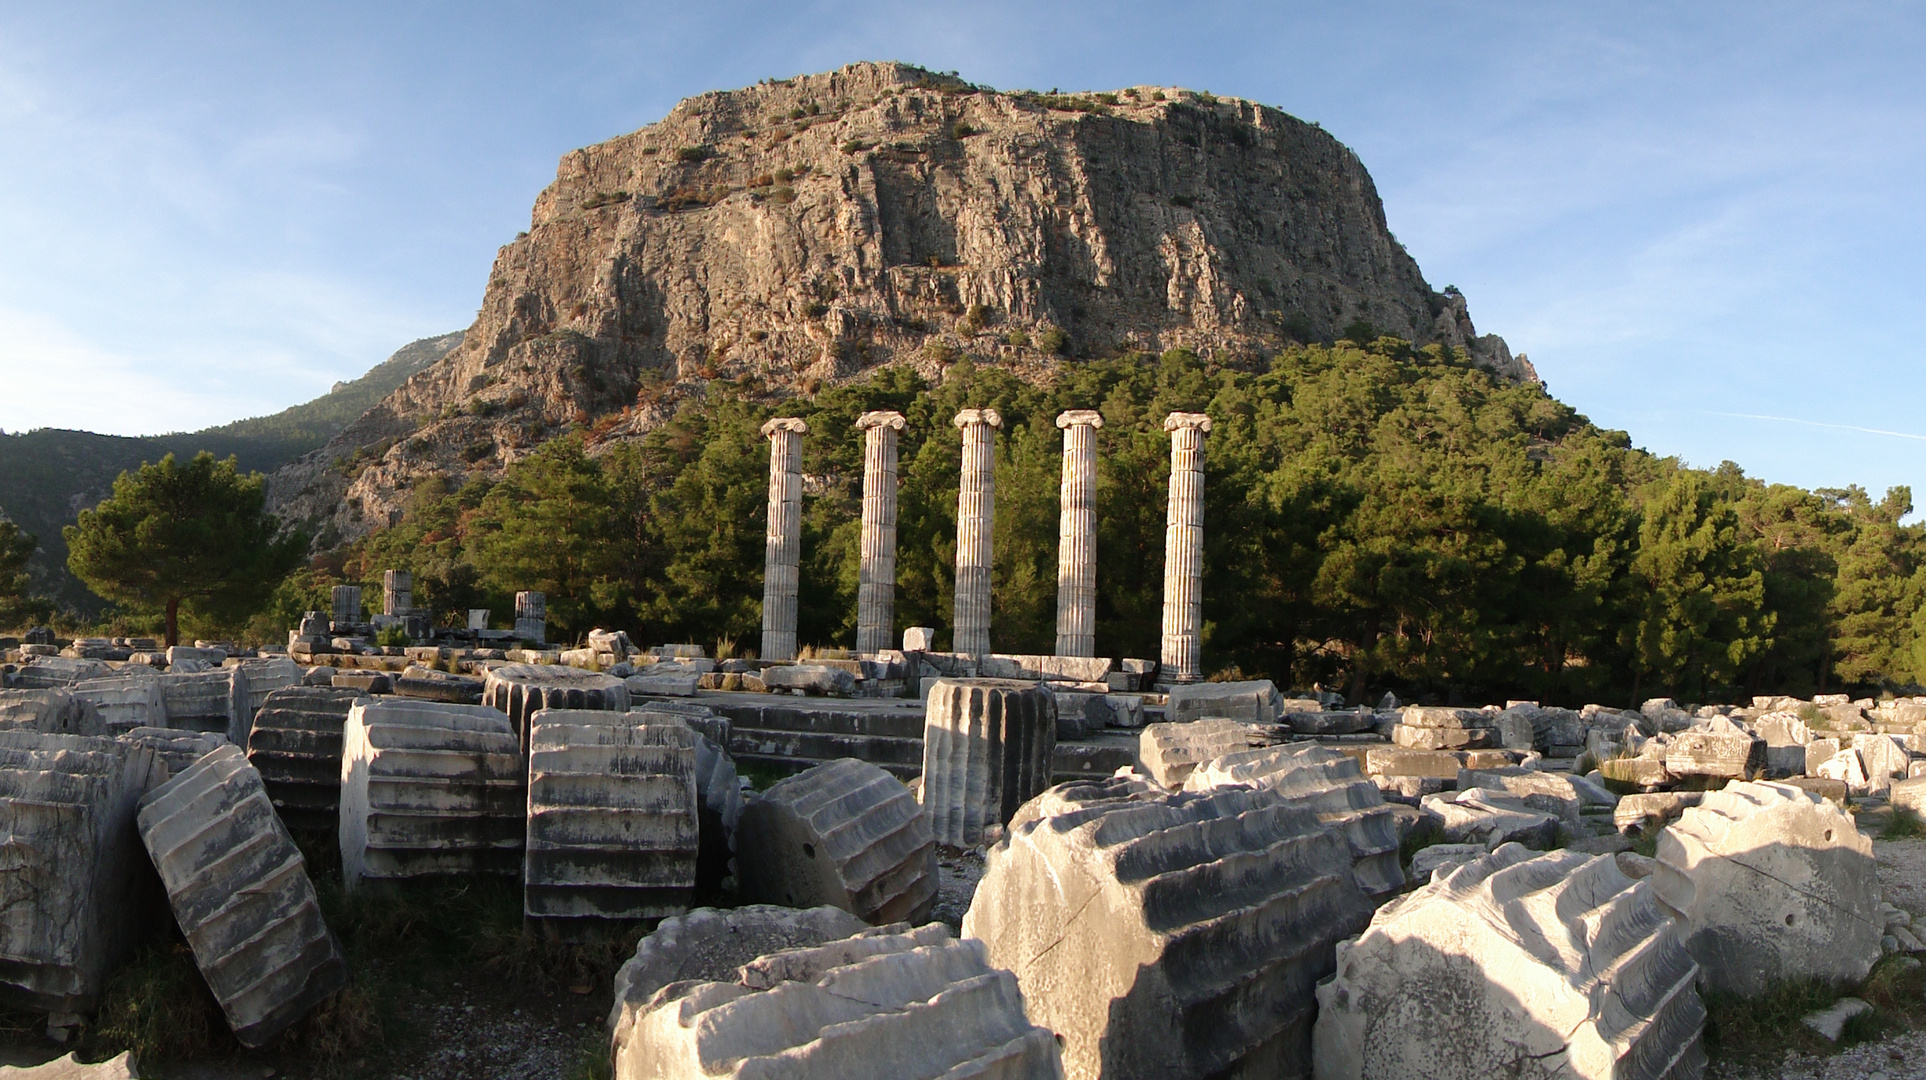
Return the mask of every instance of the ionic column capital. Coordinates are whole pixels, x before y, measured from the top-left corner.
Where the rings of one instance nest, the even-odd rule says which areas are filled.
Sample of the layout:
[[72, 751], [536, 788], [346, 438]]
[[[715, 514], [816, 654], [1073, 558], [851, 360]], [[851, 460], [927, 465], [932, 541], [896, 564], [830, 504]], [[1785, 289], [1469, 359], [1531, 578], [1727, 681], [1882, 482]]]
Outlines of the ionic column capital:
[[1163, 429], [1169, 433], [1183, 428], [1197, 428], [1206, 433], [1212, 429], [1212, 420], [1204, 413], [1173, 412], [1168, 415], [1163, 423]]
[[799, 434], [806, 434], [808, 429], [805, 421], [799, 418], [785, 418], [772, 418], [761, 426], [760, 431], [763, 438], [772, 438], [777, 431], [787, 431]]
[[888, 427], [900, 431], [905, 427], [906, 422], [904, 416], [899, 412], [891, 410], [868, 411], [857, 418], [855, 425], [860, 431], [878, 427]]
[[1057, 427], [1065, 429], [1075, 426], [1087, 426], [1100, 429], [1103, 425], [1103, 416], [1095, 410], [1069, 410], [1058, 415], [1055, 422]]
[[960, 429], [980, 424], [999, 429], [1002, 425], [1001, 414], [994, 408], [973, 409], [960, 410], [953, 418], [952, 423]]

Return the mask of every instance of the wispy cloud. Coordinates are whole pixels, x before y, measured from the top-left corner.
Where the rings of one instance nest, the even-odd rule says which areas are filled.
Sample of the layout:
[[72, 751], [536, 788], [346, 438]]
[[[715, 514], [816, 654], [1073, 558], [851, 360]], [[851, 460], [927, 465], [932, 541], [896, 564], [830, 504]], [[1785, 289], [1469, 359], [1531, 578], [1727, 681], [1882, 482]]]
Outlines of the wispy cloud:
[[1847, 424], [1811, 420], [1803, 418], [1706, 410], [1692, 410], [1695, 414], [1784, 423], [1882, 436], [1926, 442], [1926, 434], [1894, 431]]

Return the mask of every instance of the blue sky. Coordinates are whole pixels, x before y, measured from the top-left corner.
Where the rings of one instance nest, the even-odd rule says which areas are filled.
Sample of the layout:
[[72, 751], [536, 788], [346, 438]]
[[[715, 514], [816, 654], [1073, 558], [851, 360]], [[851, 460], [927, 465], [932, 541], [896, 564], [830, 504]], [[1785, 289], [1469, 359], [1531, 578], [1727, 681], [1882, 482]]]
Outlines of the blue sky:
[[18, 4], [0, 7], [0, 430], [61, 426], [128, 434], [197, 428], [302, 402], [373, 365], [402, 343], [470, 323], [497, 247], [516, 235], [562, 152], [649, 124], [683, 96], [869, 59], [904, 59], [1002, 88], [1102, 89], [1155, 82], [1250, 97], [1318, 122], [1358, 152], [1380, 186], [1390, 224], [1436, 287], [1460, 286], [1478, 326], [1529, 354], [1555, 395], [1647, 448], [1708, 466], [1731, 458], [1755, 476], [1810, 486], [1911, 484], [1926, 506], [1926, 406], [1919, 327], [1925, 278], [1926, 8], [1916, 4], [1029, 3], [168, 5]]

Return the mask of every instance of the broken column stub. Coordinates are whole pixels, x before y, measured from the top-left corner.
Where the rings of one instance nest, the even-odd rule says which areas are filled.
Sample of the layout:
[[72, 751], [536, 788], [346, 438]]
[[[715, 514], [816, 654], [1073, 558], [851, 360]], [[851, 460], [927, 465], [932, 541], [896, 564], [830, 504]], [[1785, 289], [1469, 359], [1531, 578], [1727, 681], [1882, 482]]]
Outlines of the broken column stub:
[[625, 712], [632, 702], [626, 682], [611, 675], [558, 665], [508, 664], [488, 670], [484, 685], [483, 704], [507, 714], [523, 748], [527, 745], [529, 717], [543, 709], [596, 709]]
[[1066, 1076], [1074, 1080], [1120, 1077], [1308, 1076], [1314, 984], [1332, 972], [1335, 942], [1364, 929], [1373, 906], [1355, 883], [1350, 849], [1341, 833], [1273, 791], [1242, 788], [1193, 793], [1149, 793], [1141, 781], [1118, 777], [1101, 784], [1060, 784], [1020, 810], [1005, 841], [990, 849], [984, 874], [963, 925], [964, 936], [985, 942], [991, 964], [1015, 972], [1032, 1020], [1059, 1033]]
[[515, 617], [514, 634], [517, 639], [538, 644], [544, 643], [546, 639], [546, 608], [545, 593], [538, 591], [523, 591], [515, 593]]
[[899, 434], [907, 422], [900, 412], [884, 410], [862, 413], [855, 426], [864, 433], [864, 467], [862, 495], [856, 653], [870, 655], [893, 648], [893, 608], [898, 515], [897, 494], [899, 463]]
[[1061, 1075], [1055, 1038], [1026, 1018], [1023, 998], [1011, 973], [991, 967], [980, 942], [954, 940], [946, 926], [935, 923], [913, 929], [898, 925], [812, 946], [796, 947], [756, 957], [718, 981], [669, 983], [644, 1004], [615, 1046], [615, 1080], [692, 1080], [716, 1076], [888, 1080], [989, 1077], [1011, 1080], [1055, 1080]]
[[334, 831], [338, 826], [337, 814], [340, 792], [343, 732], [353, 703], [364, 695], [349, 688], [292, 686], [274, 691], [256, 715], [246, 749], [248, 761], [259, 771], [271, 801], [288, 828]]
[[[117, 680], [90, 680], [71, 689], [30, 689], [0, 690], [0, 729], [33, 731], [38, 733], [95, 736], [108, 734], [95, 698], [80, 692], [81, 687], [103, 682], [135, 682], [139, 679]], [[157, 702], [158, 690], [152, 690], [152, 699]]]
[[931, 685], [926, 697], [921, 798], [938, 842], [959, 848], [974, 847], [984, 839], [985, 831], [1006, 824], [1020, 805], [1049, 787], [1056, 739], [1057, 710], [1054, 695], [1038, 683], [1011, 680], [939, 678]]
[[542, 710], [533, 717], [530, 738], [527, 834], [524, 867], [524, 915], [560, 925], [664, 917], [685, 912], [694, 892], [699, 841], [695, 730], [669, 714], [615, 713], [593, 710]]
[[1204, 435], [1211, 430], [1211, 418], [1201, 413], [1172, 412], [1164, 421], [1164, 429], [1171, 434], [1171, 457], [1165, 550], [1163, 624], [1159, 681], [1166, 684], [1192, 683], [1201, 677], [1201, 612], [1204, 545], [1203, 541]]
[[1055, 422], [1063, 431], [1063, 454], [1060, 484], [1060, 515], [1058, 561], [1058, 593], [1055, 655], [1089, 657], [1095, 655], [1094, 631], [1096, 596], [1096, 474], [1094, 432], [1103, 426], [1102, 415], [1094, 410], [1071, 410], [1060, 414]]
[[134, 822], [140, 797], [161, 780], [165, 770], [150, 747], [104, 738], [5, 730], [0, 734], [0, 907], [0, 1001], [35, 1011], [82, 1013], [92, 1011], [108, 975], [126, 959], [160, 911], [157, 898], [141, 885], [146, 863]]
[[994, 520], [994, 437], [1003, 420], [996, 409], [965, 409], [957, 413], [952, 421], [962, 434], [961, 474], [958, 501], [953, 612], [953, 651], [968, 655], [981, 655], [991, 652], [990, 631]]
[[1633, 854], [1594, 857], [1566, 850], [1542, 855], [1507, 844], [1491, 854], [1446, 870], [1397, 905], [1381, 909], [1361, 938], [1337, 946], [1335, 978], [1319, 987], [1315, 1043], [1317, 1080], [1403, 1080], [1410, 1077], [1470, 1078], [1520, 1076], [1607, 1080], [1693, 1080], [1706, 1065], [1700, 1037], [1706, 1013], [1693, 987], [1698, 971], [1645, 879], [1650, 863]]
[[119, 741], [147, 748], [152, 751], [166, 768], [168, 776], [178, 775], [208, 753], [228, 744], [224, 734], [183, 731], [154, 727], [141, 727], [124, 732], [117, 737]]
[[506, 717], [493, 708], [393, 699], [364, 699], [353, 705], [344, 729], [338, 833], [345, 886], [351, 891], [367, 880], [397, 880], [449, 874], [485, 873], [513, 876], [521, 872], [526, 810], [526, 775], [515, 734]]
[[1215, 758], [1265, 744], [1270, 741], [1257, 727], [1226, 719], [1207, 719], [1183, 723], [1163, 723], [1146, 725], [1139, 734], [1138, 764], [1160, 785], [1173, 790], [1182, 788], [1194, 768]]
[[674, 983], [732, 981], [740, 968], [761, 956], [850, 937], [870, 929], [866, 923], [844, 910], [826, 905], [802, 910], [761, 904], [731, 909], [700, 908], [663, 920], [652, 932], [639, 939], [634, 955], [619, 968], [614, 981], [614, 1004], [608, 1021], [617, 1075], [633, 1075], [637, 1055], [645, 1051], [633, 1046], [635, 1022], [648, 1011], [656, 992]]
[[[89, 680], [76, 684], [70, 691], [75, 701], [90, 705], [99, 717], [100, 734], [114, 735], [141, 726], [165, 726], [166, 714], [160, 681], [151, 668], [131, 667], [125, 670], [141, 672]], [[0, 693], [0, 701], [4, 701], [10, 693]], [[77, 730], [73, 733], [95, 733]]]
[[362, 588], [357, 585], [340, 585], [332, 587], [332, 621], [338, 632], [345, 632], [350, 627], [362, 621]]
[[737, 874], [746, 900], [804, 907], [827, 904], [847, 910], [871, 923], [922, 922], [934, 904], [937, 885], [935, 842], [928, 819], [907, 786], [878, 766], [851, 758], [829, 761], [777, 782], [743, 808], [737, 831]]
[[1685, 810], [1680, 820], [1659, 834], [1655, 883], [1658, 896], [1680, 921], [1682, 937], [1712, 987], [1745, 996], [1756, 995], [1777, 981], [1810, 978], [1841, 985], [1860, 982], [1880, 957], [1883, 926], [1871, 842], [1840, 807], [1798, 787], [1770, 782], [1739, 782], [1705, 794], [1699, 805]]
[[401, 617], [410, 614], [414, 608], [412, 601], [412, 575], [409, 570], [384, 570], [383, 581], [383, 614], [390, 617]]
[[140, 834], [165, 887], [177, 922], [193, 952], [196, 963], [240, 1044], [258, 1048], [349, 982], [347, 965], [339, 945], [325, 923], [302, 856], [276, 814], [258, 774], [235, 746], [222, 746], [142, 800], [139, 816]]
[[1314, 744], [1290, 744], [1231, 752], [1199, 765], [1185, 780], [1184, 790], [1197, 791], [1242, 784], [1272, 790], [1286, 797], [1292, 806], [1311, 811], [1324, 823], [1342, 831], [1353, 853], [1355, 877], [1363, 890], [1374, 897], [1385, 897], [1402, 889], [1407, 881], [1400, 862], [1402, 833], [1396, 813], [1372, 780], [1364, 775], [1357, 758]]
[[775, 418], [764, 423], [759, 431], [770, 443], [770, 459], [765, 544], [765, 563], [760, 657], [768, 661], [793, 660], [797, 654], [796, 634], [798, 610], [800, 547], [802, 437], [808, 430], [804, 421], [794, 418]]

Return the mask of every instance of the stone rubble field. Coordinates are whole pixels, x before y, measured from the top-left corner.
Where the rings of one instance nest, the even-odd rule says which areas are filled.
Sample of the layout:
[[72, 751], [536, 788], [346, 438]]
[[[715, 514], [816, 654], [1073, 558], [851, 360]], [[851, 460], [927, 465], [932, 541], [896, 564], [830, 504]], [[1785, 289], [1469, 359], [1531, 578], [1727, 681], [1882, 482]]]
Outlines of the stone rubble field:
[[[97, 639], [13, 649], [0, 673], [0, 1000], [11, 1012], [5, 1060], [29, 1064], [90, 1042], [114, 976], [160, 933], [193, 962], [235, 1049], [208, 1059], [7, 1075], [558, 1077], [1273, 1077], [1637, 1077], [1926, 1076], [1926, 1037], [1884, 1012], [1885, 1038], [1773, 1062], [1720, 1043], [1707, 1018], [1803, 979], [1853, 994], [1926, 950], [1926, 843], [1915, 836], [1926, 795], [1926, 699], [1775, 698], [1691, 709], [1661, 698], [1637, 708], [1343, 706], [1331, 695], [1288, 696], [1266, 681], [1165, 683], [1151, 661], [894, 650], [776, 662], [709, 659], [694, 645], [637, 649], [623, 632], [594, 631], [580, 649], [374, 646], [371, 627], [313, 614], [276, 653]], [[413, 1049], [317, 1064], [305, 1052], [360, 999], [351, 935], [328, 911], [375, 911], [416, 889], [473, 887], [518, 895], [521, 947], [610, 955], [592, 984], [439, 986], [404, 1009]]]

